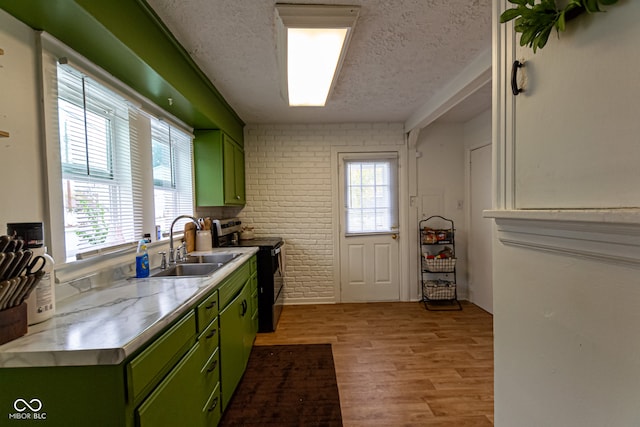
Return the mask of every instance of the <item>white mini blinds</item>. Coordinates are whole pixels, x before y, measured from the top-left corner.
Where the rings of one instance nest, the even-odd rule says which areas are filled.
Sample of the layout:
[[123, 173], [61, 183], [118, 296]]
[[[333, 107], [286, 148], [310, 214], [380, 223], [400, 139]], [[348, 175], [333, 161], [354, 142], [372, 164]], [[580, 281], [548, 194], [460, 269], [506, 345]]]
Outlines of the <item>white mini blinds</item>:
[[[57, 64], [57, 108], [62, 186], [62, 208], [64, 212], [64, 244], [67, 262], [84, 253], [98, 253], [107, 248], [138, 241], [146, 232], [155, 236], [154, 230], [157, 225], [166, 230], [171, 219], [180, 214], [193, 214], [191, 152], [191, 138], [189, 134], [151, 116], [115, 91], [70, 64]], [[51, 208], [57, 208], [59, 202], [51, 200]]]
[[130, 132], [129, 106], [126, 100], [80, 72], [67, 65], [59, 65], [58, 70], [58, 116], [62, 173], [66, 258], [74, 257], [77, 253], [136, 240], [142, 231], [142, 216], [135, 213], [132, 183], [132, 170], [140, 168], [139, 159], [131, 156], [131, 146], [136, 144], [135, 135]]
[[151, 122], [152, 140], [152, 153], [154, 192], [155, 225], [168, 233], [172, 221], [181, 214], [193, 212], [193, 193], [191, 172], [192, 154], [192, 146], [190, 136], [178, 130], [164, 122], [153, 118]]
[[346, 234], [381, 233], [387, 233], [397, 231], [398, 212], [397, 201], [397, 156], [393, 153], [381, 153], [376, 155], [359, 156], [359, 158], [349, 156], [344, 158], [345, 174], [345, 188]]

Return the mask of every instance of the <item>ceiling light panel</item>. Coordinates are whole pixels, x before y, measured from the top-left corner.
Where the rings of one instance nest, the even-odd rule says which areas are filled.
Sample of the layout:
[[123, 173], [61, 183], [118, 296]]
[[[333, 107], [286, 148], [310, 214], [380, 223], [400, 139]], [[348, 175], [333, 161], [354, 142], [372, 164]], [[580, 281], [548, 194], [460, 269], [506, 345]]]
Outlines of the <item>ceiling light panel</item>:
[[283, 96], [291, 106], [324, 106], [336, 82], [359, 11], [358, 6], [339, 6], [276, 4], [278, 16], [278, 54], [281, 76], [281, 85]]

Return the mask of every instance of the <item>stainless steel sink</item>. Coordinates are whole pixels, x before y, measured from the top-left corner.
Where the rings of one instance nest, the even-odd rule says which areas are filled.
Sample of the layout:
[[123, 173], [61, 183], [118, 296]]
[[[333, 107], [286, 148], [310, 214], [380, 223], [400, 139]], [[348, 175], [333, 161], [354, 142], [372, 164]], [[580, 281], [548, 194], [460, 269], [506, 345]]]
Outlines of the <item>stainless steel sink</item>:
[[215, 254], [199, 255], [191, 255], [187, 257], [187, 263], [210, 263], [214, 264], [218, 263], [221, 264], [225, 264], [231, 261], [240, 255], [242, 255], [238, 253], [213, 253]]
[[218, 263], [184, 263], [182, 264], [178, 264], [172, 267], [154, 274], [152, 277], [189, 277], [206, 276], [212, 273], [221, 267], [224, 264]]
[[152, 275], [151, 277], [191, 277], [206, 276], [214, 272], [229, 262], [241, 255], [241, 253], [214, 253], [203, 255], [189, 255], [185, 261]]

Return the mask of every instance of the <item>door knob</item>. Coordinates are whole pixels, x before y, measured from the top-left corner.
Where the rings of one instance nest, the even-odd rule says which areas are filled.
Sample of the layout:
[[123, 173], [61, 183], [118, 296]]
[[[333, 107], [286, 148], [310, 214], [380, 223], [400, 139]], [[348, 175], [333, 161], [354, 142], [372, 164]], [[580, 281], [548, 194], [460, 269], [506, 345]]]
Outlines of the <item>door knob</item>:
[[397, 234], [392, 234], [391, 238], [395, 240], [399, 237], [398, 236]]

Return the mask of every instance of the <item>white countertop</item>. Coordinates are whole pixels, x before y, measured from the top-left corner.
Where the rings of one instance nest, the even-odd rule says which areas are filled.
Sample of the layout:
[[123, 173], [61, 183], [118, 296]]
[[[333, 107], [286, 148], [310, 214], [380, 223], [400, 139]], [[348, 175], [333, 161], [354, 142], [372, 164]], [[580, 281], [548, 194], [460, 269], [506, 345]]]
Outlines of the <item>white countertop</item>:
[[119, 364], [167, 326], [187, 312], [197, 302], [258, 251], [255, 247], [242, 248], [238, 247], [221, 251], [243, 253], [208, 277], [126, 279], [72, 297], [57, 305], [55, 317], [40, 324], [30, 326], [27, 335], [0, 346], [0, 367], [68, 366], [107, 365]]

